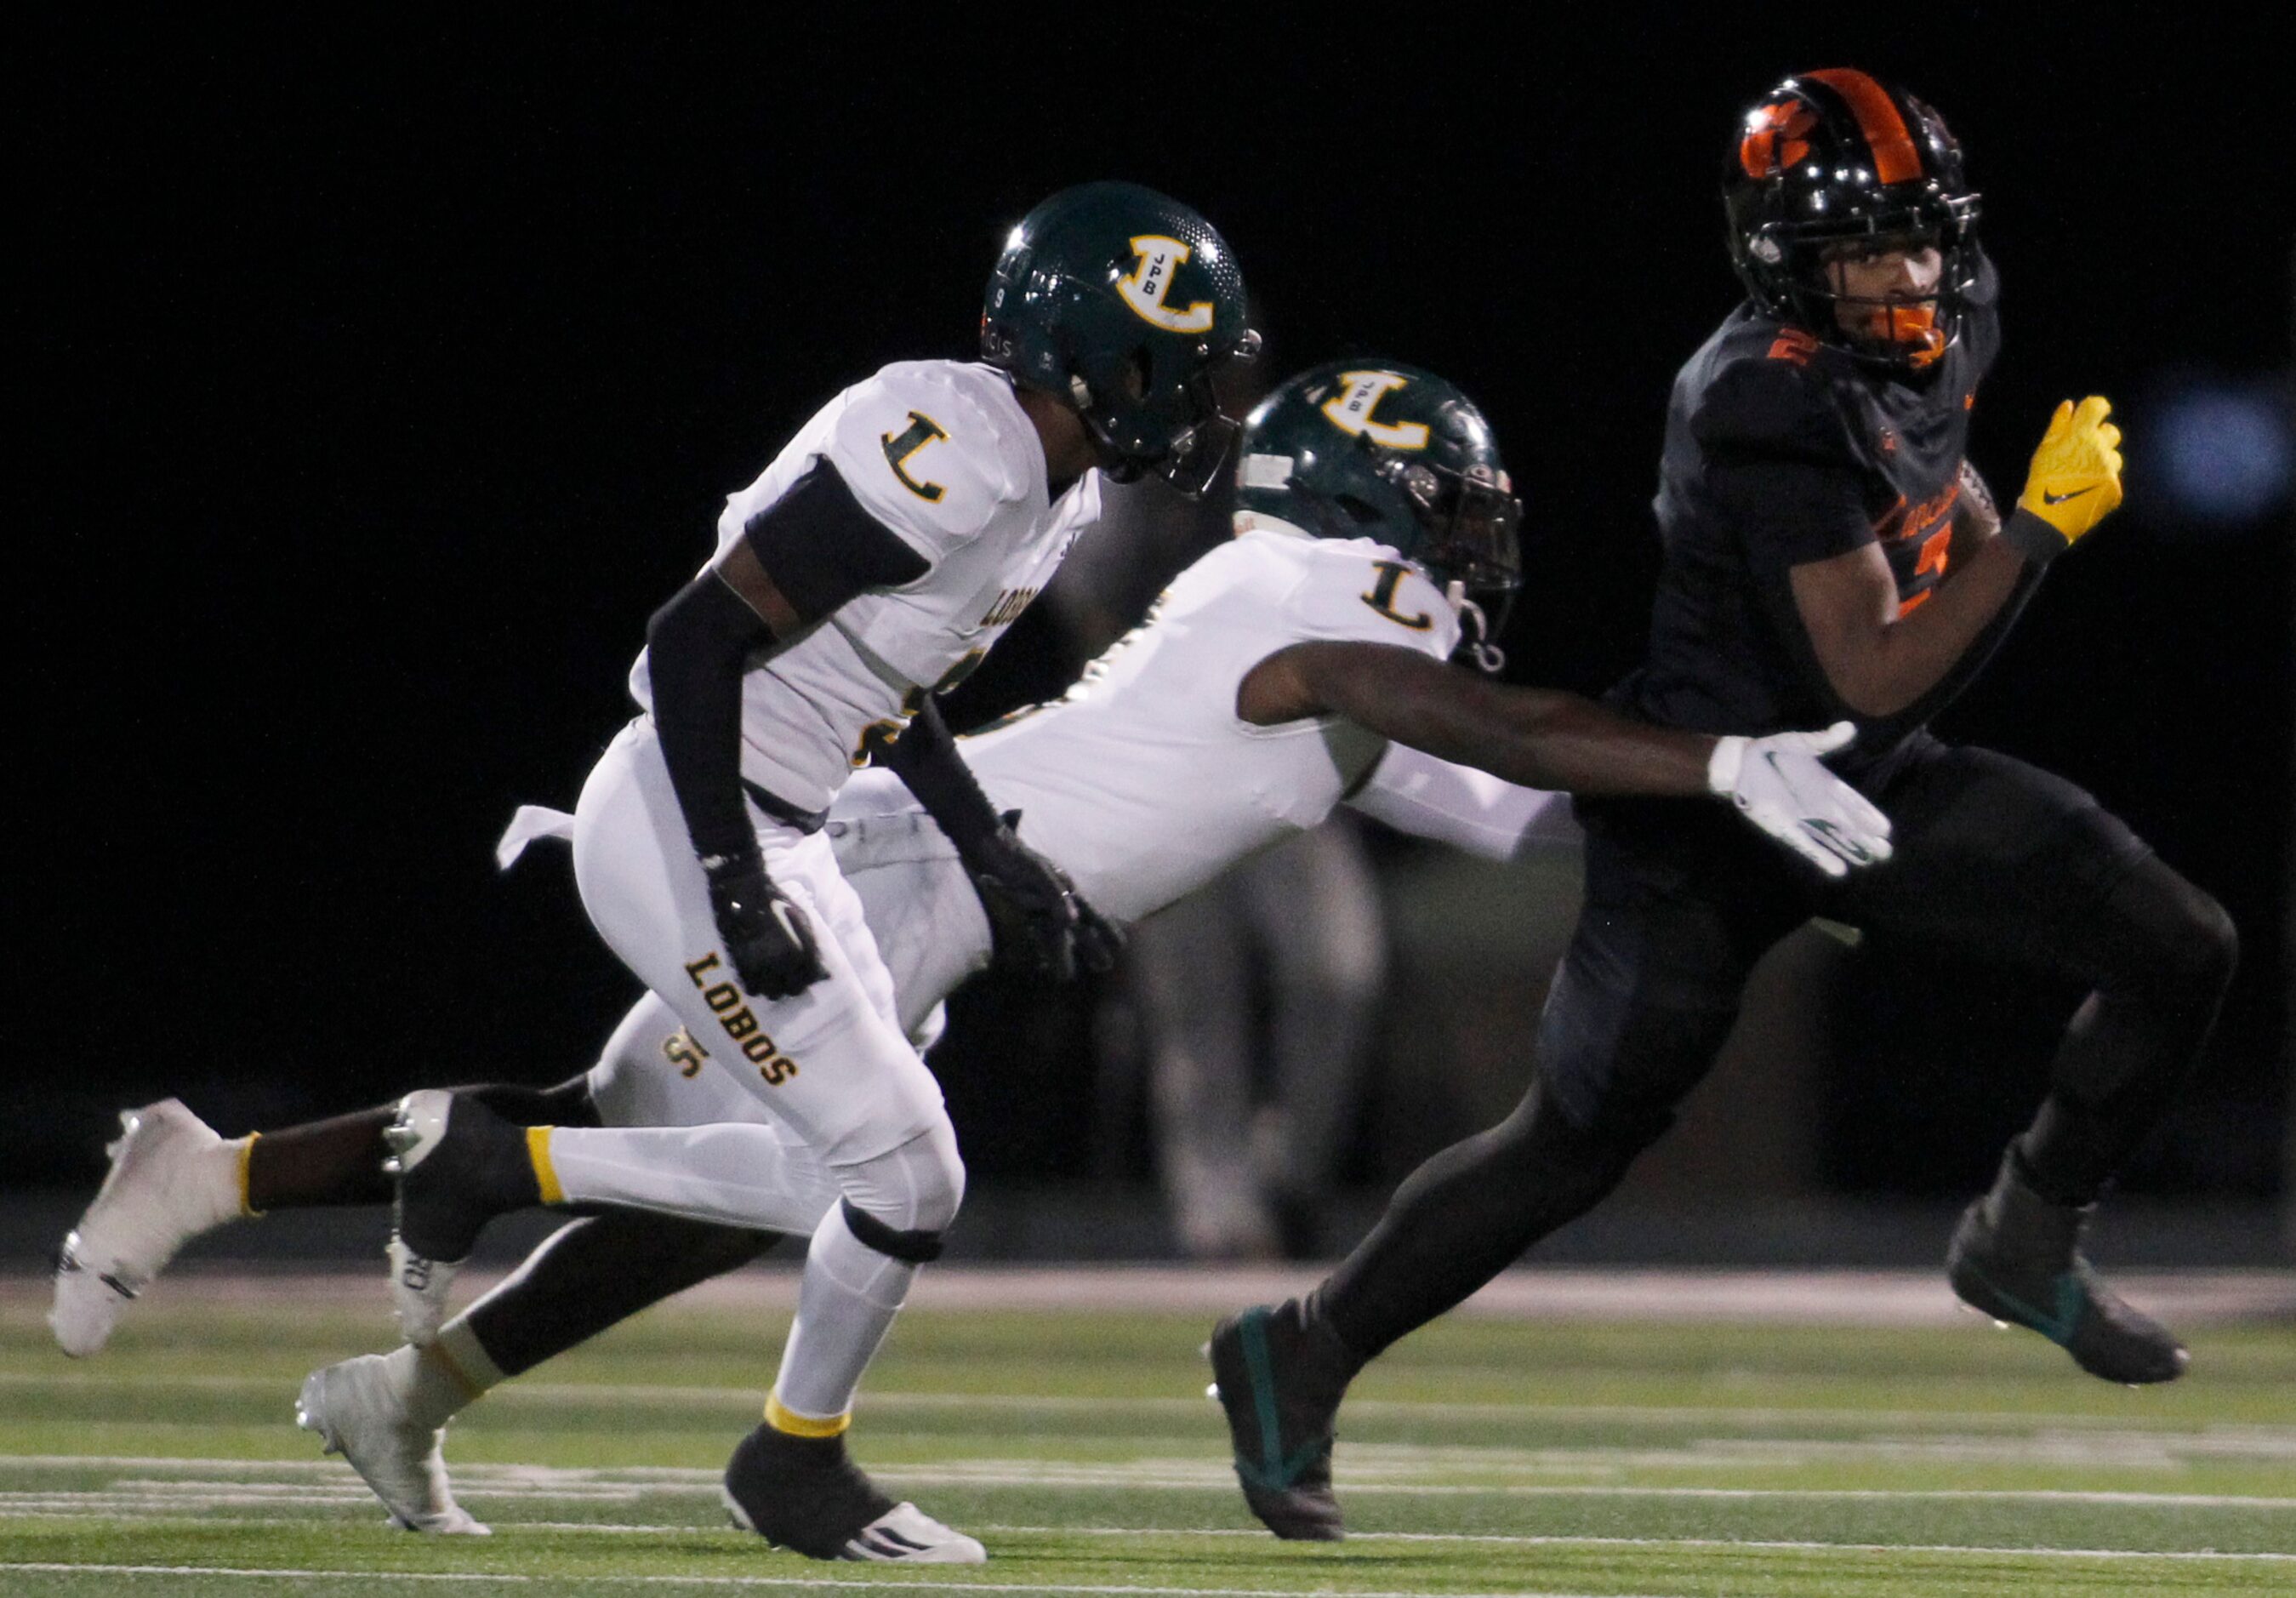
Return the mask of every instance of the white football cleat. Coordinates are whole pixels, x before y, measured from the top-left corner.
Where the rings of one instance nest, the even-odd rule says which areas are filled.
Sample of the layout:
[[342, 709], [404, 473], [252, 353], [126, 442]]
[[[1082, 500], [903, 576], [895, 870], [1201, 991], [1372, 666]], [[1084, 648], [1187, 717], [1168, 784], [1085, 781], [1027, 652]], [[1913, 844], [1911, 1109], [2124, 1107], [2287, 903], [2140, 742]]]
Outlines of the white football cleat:
[[119, 1114], [123, 1134], [107, 1148], [111, 1165], [97, 1194], [60, 1248], [49, 1322], [57, 1342], [66, 1355], [84, 1358], [104, 1347], [120, 1314], [190, 1240], [242, 1214], [238, 1146], [223, 1139], [178, 1100], [169, 1099]]
[[446, 1316], [447, 1300], [463, 1261], [436, 1261], [412, 1252], [395, 1231], [386, 1245], [394, 1314], [401, 1336], [418, 1347], [434, 1341]]
[[443, 1428], [427, 1429], [407, 1415], [406, 1400], [384, 1355], [361, 1355], [313, 1372], [304, 1383], [297, 1404], [297, 1425], [319, 1435], [327, 1453], [343, 1455], [390, 1511], [390, 1523], [399, 1528], [436, 1535], [490, 1535], [490, 1528], [466, 1513], [453, 1498], [442, 1455]]
[[987, 1562], [986, 1548], [976, 1539], [954, 1530], [921, 1512], [912, 1503], [905, 1501], [865, 1527], [848, 1542], [840, 1557], [848, 1560], [934, 1563], [980, 1564]]

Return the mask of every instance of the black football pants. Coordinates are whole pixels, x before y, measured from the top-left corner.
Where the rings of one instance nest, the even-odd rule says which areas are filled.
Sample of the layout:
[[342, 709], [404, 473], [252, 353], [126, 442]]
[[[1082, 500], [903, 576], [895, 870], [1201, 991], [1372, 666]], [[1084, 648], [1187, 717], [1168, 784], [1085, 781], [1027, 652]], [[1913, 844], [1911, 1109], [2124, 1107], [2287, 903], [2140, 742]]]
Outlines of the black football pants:
[[2156, 1123], [2206, 1036], [2237, 958], [2229, 918], [2075, 785], [1990, 750], [1949, 747], [1923, 736], [1874, 796], [1892, 817], [1896, 853], [1889, 864], [1831, 884], [1759, 838], [1722, 808], [1697, 801], [1616, 801], [1581, 806], [1588, 831], [1586, 905], [1538, 1028], [1534, 1084], [1506, 1122], [1434, 1156], [1402, 1183], [1380, 1223], [1318, 1291], [1319, 1307], [1350, 1347], [1365, 1358], [1465, 1297], [1529, 1247], [1611, 1191], [1636, 1156], [1671, 1124], [1676, 1105], [1708, 1071], [1736, 1017], [1744, 980], [1767, 948], [1813, 914], [1948, 943], [1962, 953], [2079, 981], [2090, 988], [2054, 1059], [2049, 1096], [2017, 1149], [2038, 1190], [2062, 1203], [2087, 1203]]

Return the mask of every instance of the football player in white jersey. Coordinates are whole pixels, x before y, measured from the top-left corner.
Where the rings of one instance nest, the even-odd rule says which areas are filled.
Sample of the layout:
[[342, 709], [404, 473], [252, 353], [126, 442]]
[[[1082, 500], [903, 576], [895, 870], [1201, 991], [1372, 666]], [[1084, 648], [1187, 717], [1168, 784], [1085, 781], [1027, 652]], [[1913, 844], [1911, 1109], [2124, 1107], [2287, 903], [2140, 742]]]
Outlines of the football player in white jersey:
[[[829, 1177], [836, 1204], [813, 1225], [797, 1316], [761, 1423], [738, 1447], [726, 1476], [727, 1506], [744, 1526], [813, 1556], [977, 1563], [980, 1545], [878, 1491], [848, 1457], [844, 1438], [858, 1380], [961, 1201], [964, 1174], [937, 1083], [893, 1017], [893, 985], [821, 826], [843, 780], [879, 745], [976, 875], [998, 884], [1021, 925], [1062, 966], [1108, 935], [1055, 869], [1015, 836], [964, 768], [931, 702], [980, 660], [1098, 513], [1098, 470], [1128, 476], [1155, 469], [1186, 489], [1208, 484], [1232, 432], [1211, 398], [1216, 367], [1254, 350], [1242, 278], [1225, 241], [1193, 210], [1137, 185], [1101, 182], [1062, 192], [1033, 210], [1007, 240], [983, 306], [984, 361], [898, 363], [836, 396], [725, 507], [713, 559], [653, 615], [630, 686], [641, 712], [593, 767], [575, 817], [574, 867], [585, 909], [609, 946], [687, 1026], [744, 1062], [733, 1077]], [[403, 1293], [447, 1278], [494, 1207], [561, 1197], [549, 1160], [488, 1161], [485, 1110], [434, 1092], [409, 1096], [390, 1132], [400, 1190], [391, 1254]], [[308, 1407], [324, 1430], [324, 1384]]]
[[[1343, 801], [1409, 830], [1503, 857], [1552, 819], [1553, 795], [1513, 783], [1727, 795], [1756, 825], [1832, 872], [1887, 853], [1887, 822], [1825, 773], [1807, 735], [1719, 741], [1628, 724], [1570, 696], [1501, 688], [1443, 664], [1468, 625], [1470, 647], [1483, 644], [1472, 590], [1505, 593], [1515, 582], [1514, 502], [1484, 419], [1456, 388], [1413, 367], [1358, 363], [1319, 368], [1282, 387], [1252, 416], [1241, 469], [1236, 537], [1177, 579], [1150, 623], [1121, 641], [1065, 696], [964, 740], [967, 759], [997, 811], [1014, 811], [1095, 903], [1128, 920], [1154, 911], [1267, 844], [1317, 823]], [[808, 1234], [842, 1202], [838, 1173], [769, 1115], [740, 1076], [767, 1068], [714, 1010], [700, 1028], [652, 993], [626, 1018], [591, 1073], [555, 1090], [479, 1089], [454, 1124], [478, 1124], [480, 1104], [553, 1131], [532, 1133], [565, 1199], [644, 1206], [586, 1215], [554, 1236], [516, 1275], [441, 1328], [439, 1293], [401, 1296], [413, 1342], [391, 1355], [357, 1358], [315, 1374], [304, 1400], [404, 1524], [435, 1532], [481, 1529], [452, 1502], [439, 1450], [441, 1426], [482, 1391], [671, 1292], [755, 1256], [783, 1233]], [[190, 1235], [242, 1210], [374, 1200], [380, 1111], [227, 1144], [173, 1101], [140, 1112], [74, 1243], [138, 1286]], [[840, 790], [824, 829], [888, 966], [901, 1028], [928, 1037], [940, 998], [992, 956], [1046, 963], [1014, 909], [887, 772], [863, 771]], [[124, 1300], [89, 1273], [59, 1274], [56, 1332], [73, 1353], [99, 1347]], [[538, 833], [572, 834], [568, 817], [529, 807], [504, 837], [504, 863]], [[1438, 758], [1461, 754], [1501, 777]]]

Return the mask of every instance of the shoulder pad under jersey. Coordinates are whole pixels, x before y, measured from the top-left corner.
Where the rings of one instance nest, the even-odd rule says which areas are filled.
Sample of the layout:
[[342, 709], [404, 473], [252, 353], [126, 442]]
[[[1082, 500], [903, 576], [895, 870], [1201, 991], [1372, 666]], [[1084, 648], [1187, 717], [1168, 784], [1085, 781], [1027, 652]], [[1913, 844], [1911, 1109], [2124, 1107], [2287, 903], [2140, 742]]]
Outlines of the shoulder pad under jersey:
[[1458, 642], [1459, 623], [1448, 602], [1433, 582], [1391, 548], [1369, 539], [1345, 540], [1316, 540], [1295, 542], [1300, 575], [1287, 597], [1285, 622], [1295, 639], [1330, 639], [1392, 644], [1447, 659]]
[[1720, 449], [1746, 449], [1824, 464], [1853, 464], [1857, 457], [1837, 388], [1841, 356], [1798, 330], [1774, 323], [1751, 323], [1718, 350], [1714, 366], [1693, 403], [1689, 422], [1700, 444]]
[[890, 366], [842, 394], [824, 451], [862, 506], [932, 560], [980, 532], [1001, 506], [1024, 498], [1031, 489], [1034, 463], [1027, 452], [1041, 449], [1001, 374], [950, 362], [907, 362]]

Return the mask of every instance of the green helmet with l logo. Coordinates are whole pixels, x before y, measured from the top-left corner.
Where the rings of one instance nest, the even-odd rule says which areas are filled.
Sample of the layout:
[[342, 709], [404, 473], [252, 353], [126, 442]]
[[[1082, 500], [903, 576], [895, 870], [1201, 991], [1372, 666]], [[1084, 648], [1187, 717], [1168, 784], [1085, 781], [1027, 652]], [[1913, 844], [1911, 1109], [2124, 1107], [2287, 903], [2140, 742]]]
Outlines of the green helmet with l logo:
[[1456, 581], [1467, 593], [1510, 594], [1521, 581], [1517, 531], [1521, 513], [1488, 423], [1462, 391], [1429, 371], [1398, 363], [1365, 359], [1327, 363], [1292, 378], [1268, 394], [1246, 421], [1237, 475], [1236, 509], [1277, 518], [1315, 536], [1341, 539], [1371, 538], [1390, 545], [1445, 587]]
[[1153, 469], [1188, 494], [1201, 493], [1215, 478], [1237, 429], [1218, 413], [1210, 377], [1221, 362], [1256, 355], [1259, 338], [1247, 325], [1244, 283], [1226, 243], [1195, 210], [1140, 185], [1104, 180], [1062, 190], [1035, 207], [1011, 233], [988, 286], [981, 325], [982, 357], [1023, 383], [1073, 401], [1119, 482]]

